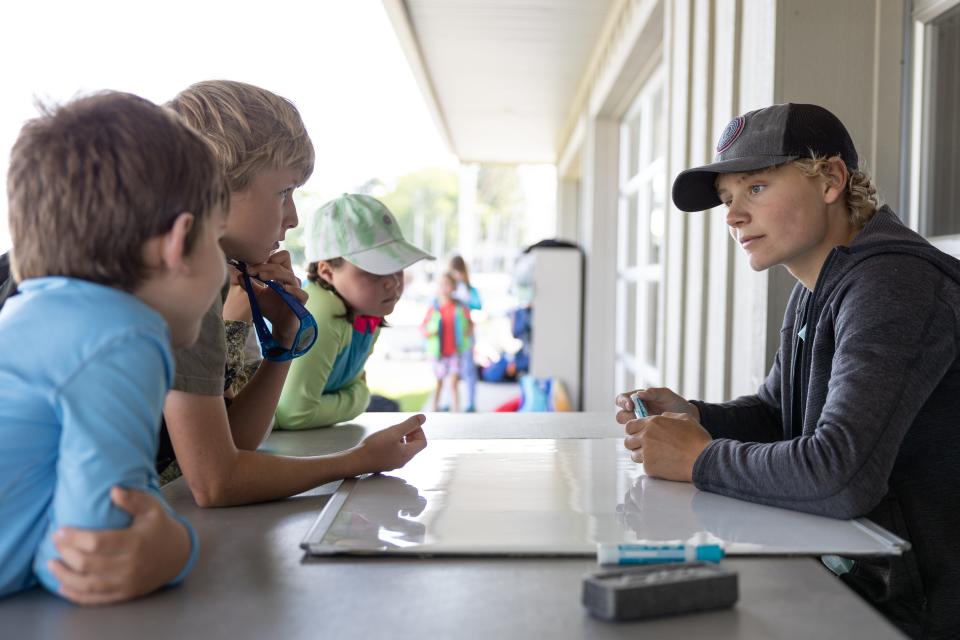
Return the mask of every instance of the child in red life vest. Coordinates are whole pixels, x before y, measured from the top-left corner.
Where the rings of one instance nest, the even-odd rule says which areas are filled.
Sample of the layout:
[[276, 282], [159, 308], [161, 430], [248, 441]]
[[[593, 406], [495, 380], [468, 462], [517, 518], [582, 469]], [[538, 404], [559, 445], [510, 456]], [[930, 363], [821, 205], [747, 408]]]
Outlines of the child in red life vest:
[[437, 411], [445, 380], [450, 379], [451, 395], [451, 407], [454, 412], [459, 412], [458, 384], [460, 376], [460, 366], [461, 354], [469, 348], [473, 330], [468, 308], [454, 298], [457, 283], [453, 275], [448, 272], [440, 277], [437, 299], [429, 309], [423, 322], [422, 327], [426, 340], [427, 355], [434, 361], [434, 372], [437, 379], [437, 383], [433, 399], [433, 410]]

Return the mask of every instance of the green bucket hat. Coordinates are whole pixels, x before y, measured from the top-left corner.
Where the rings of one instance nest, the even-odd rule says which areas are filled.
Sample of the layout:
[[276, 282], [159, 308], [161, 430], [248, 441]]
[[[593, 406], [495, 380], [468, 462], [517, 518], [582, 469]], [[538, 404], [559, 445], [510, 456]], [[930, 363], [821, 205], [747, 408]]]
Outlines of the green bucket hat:
[[398, 272], [422, 259], [435, 259], [431, 255], [407, 242], [395, 217], [381, 202], [371, 196], [347, 193], [325, 204], [308, 221], [305, 231], [305, 255], [309, 262], [343, 258], [365, 271], [378, 275], [386, 275]]

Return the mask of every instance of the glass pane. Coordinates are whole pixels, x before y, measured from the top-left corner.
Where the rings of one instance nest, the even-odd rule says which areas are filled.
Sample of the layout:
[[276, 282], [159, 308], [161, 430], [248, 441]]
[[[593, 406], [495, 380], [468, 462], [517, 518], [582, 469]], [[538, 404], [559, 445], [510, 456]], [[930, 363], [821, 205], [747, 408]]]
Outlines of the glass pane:
[[616, 262], [618, 270], [626, 269], [627, 263], [628, 240], [626, 236], [629, 227], [628, 220], [628, 200], [621, 196], [618, 203], [617, 220], [617, 247]]
[[636, 238], [638, 219], [638, 195], [635, 193], [627, 197], [627, 201], [623, 213], [623, 225], [620, 229], [621, 236], [618, 239], [618, 245], [621, 250], [620, 263], [625, 268], [631, 268], [637, 266], [637, 242]]
[[665, 181], [658, 171], [652, 178], [650, 186], [651, 199], [649, 221], [649, 233], [648, 264], [660, 264], [662, 260], [662, 253], [665, 217]]
[[627, 381], [631, 380], [632, 376], [628, 374], [627, 370], [621, 361], [618, 361], [615, 367], [615, 388], [619, 394], [622, 390], [631, 389], [633, 388], [629, 386]]
[[626, 342], [625, 333], [631, 329], [627, 327], [625, 320], [626, 308], [626, 282], [622, 279], [618, 279], [616, 286], [616, 296], [615, 305], [616, 309], [615, 324], [615, 347], [618, 355], [623, 352]]
[[625, 339], [624, 352], [635, 358], [637, 354], [636, 335], [637, 316], [636, 312], [637, 308], [637, 282], [626, 282], [626, 294], [624, 302], [626, 307], [625, 322]]
[[646, 315], [644, 343], [644, 352], [643, 357], [645, 362], [651, 366], [658, 368], [657, 357], [658, 314], [659, 296], [659, 283], [655, 282], [651, 282], [646, 284]]
[[960, 142], [960, 77], [957, 70], [960, 65], [960, 6], [947, 12], [931, 24], [934, 34], [934, 45], [932, 53], [930, 83], [930, 138], [933, 142], [930, 159], [931, 165], [928, 175], [926, 209], [922, 218], [922, 232], [928, 236], [960, 234], [960, 216], [955, 215], [956, 205], [960, 200]]

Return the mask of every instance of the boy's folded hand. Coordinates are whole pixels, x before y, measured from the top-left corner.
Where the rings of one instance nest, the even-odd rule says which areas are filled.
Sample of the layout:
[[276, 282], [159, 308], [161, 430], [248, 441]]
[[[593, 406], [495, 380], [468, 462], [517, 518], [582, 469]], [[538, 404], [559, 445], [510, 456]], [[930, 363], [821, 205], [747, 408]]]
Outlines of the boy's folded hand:
[[647, 475], [675, 481], [691, 482], [693, 468], [697, 459], [712, 439], [709, 433], [689, 414], [665, 412], [659, 415], [633, 420], [626, 425], [626, 436], [623, 444], [631, 453], [631, 457], [635, 462], [644, 464], [644, 468]]
[[60, 594], [72, 602], [88, 605], [107, 604], [126, 600], [147, 594], [172, 581], [184, 567], [190, 555], [190, 538], [184, 526], [170, 515], [157, 499], [145, 493], [115, 487], [111, 492], [111, 498], [116, 506], [128, 512], [133, 518], [129, 527], [115, 530], [93, 530], [65, 527], [54, 533], [54, 542], [62, 558], [50, 562], [49, 568], [60, 583]]
[[223, 304], [223, 316], [224, 320], [229, 320], [242, 321], [248, 324], [252, 323], [252, 313], [249, 302], [243, 283], [240, 271], [232, 265], [228, 265], [229, 287], [228, 292]]
[[[270, 322], [273, 327], [274, 337], [285, 346], [290, 346], [300, 326], [300, 321], [283, 299], [267, 286], [253, 280], [254, 292], [262, 313]], [[247, 273], [263, 280], [272, 280], [283, 286], [284, 290], [302, 303], [306, 303], [309, 296], [301, 287], [301, 282], [293, 272], [289, 252], [283, 250], [273, 253], [265, 263], [254, 265], [247, 265]]]

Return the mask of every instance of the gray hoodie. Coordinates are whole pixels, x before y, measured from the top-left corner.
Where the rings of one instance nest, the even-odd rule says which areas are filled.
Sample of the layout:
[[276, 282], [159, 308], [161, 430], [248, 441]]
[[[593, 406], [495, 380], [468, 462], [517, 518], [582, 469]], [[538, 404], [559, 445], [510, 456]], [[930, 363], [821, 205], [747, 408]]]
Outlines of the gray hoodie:
[[714, 438], [695, 463], [692, 480], [699, 489], [745, 500], [837, 518], [867, 517], [912, 543], [912, 550], [900, 557], [860, 559], [843, 579], [912, 636], [960, 638], [960, 341], [960, 263], [905, 227], [888, 207], [882, 207], [848, 247], [836, 247], [827, 258], [812, 293], [797, 283], [785, 312], [779, 351], [767, 378], [756, 394], [721, 404], [697, 402], [702, 424]]

